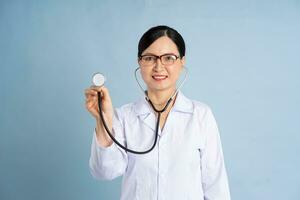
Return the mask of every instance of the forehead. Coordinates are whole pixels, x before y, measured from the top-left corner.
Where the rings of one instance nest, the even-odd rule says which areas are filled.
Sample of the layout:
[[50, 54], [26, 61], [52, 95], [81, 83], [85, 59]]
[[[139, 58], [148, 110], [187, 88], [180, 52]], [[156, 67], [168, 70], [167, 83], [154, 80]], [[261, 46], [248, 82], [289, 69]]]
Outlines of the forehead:
[[177, 54], [179, 53], [176, 45], [169, 37], [165, 36], [163, 36], [154, 41], [148, 48], [144, 50], [143, 54], [149, 53], [151, 54], [160, 55], [168, 53], [172, 53]]

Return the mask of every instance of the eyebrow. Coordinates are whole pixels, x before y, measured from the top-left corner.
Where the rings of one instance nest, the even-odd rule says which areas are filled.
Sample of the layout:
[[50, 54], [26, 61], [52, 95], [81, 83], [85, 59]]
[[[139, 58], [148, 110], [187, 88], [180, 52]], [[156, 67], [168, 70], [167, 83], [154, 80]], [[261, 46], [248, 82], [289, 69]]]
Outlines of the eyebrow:
[[[157, 55], [155, 55], [157, 54], [150, 53], [146, 53], [142, 55], [141, 56], [159, 56]], [[167, 55], [177, 55], [174, 53], [165, 53], [161, 55], [159, 55], [160, 56]]]

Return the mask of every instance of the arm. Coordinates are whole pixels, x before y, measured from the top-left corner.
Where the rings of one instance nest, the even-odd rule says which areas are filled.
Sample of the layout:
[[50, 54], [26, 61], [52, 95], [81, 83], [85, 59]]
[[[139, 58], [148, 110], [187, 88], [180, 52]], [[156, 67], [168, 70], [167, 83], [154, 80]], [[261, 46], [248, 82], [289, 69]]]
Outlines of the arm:
[[204, 194], [204, 200], [230, 200], [230, 194], [225, 166], [220, 137], [216, 121], [209, 107], [204, 117], [203, 124], [206, 140], [205, 147], [201, 153], [202, 182]]
[[[95, 130], [94, 133], [91, 148], [91, 153], [89, 163], [90, 171], [93, 176], [94, 177], [101, 180], [111, 180], [121, 175], [125, 172], [127, 165], [128, 158], [126, 152], [113, 143], [107, 145], [103, 145], [103, 142], [99, 141], [102, 138], [98, 138]], [[124, 131], [122, 124], [117, 111], [116, 110], [113, 120], [113, 125], [112, 132], [117, 140], [124, 145], [125, 142]]]

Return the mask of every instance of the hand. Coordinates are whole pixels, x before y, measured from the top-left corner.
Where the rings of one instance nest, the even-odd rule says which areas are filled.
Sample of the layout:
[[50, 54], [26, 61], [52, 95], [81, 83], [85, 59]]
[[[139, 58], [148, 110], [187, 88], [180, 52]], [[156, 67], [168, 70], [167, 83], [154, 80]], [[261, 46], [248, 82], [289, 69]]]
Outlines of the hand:
[[103, 112], [106, 120], [108, 120], [108, 124], [110, 124], [112, 123], [113, 113], [113, 107], [112, 102], [110, 97], [109, 92], [107, 88], [103, 86], [99, 87], [100, 86], [92, 86], [89, 88], [85, 89], [85, 93], [86, 101], [85, 105], [87, 110], [95, 117], [97, 121], [100, 121], [99, 109], [98, 104], [98, 94], [96, 93], [100, 92], [102, 99], [102, 104], [101, 102], [102, 110]]

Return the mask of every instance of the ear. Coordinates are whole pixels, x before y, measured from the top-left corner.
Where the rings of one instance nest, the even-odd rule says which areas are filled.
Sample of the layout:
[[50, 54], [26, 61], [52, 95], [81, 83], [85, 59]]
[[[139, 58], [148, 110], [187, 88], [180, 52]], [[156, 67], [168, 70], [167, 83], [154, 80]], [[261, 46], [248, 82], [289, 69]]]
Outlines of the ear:
[[182, 67], [186, 66], [185, 65], [185, 56], [183, 56], [180, 61], [181, 61]]

